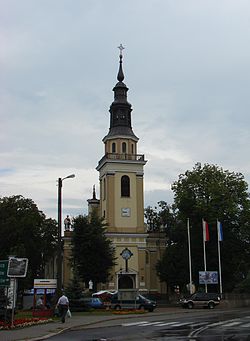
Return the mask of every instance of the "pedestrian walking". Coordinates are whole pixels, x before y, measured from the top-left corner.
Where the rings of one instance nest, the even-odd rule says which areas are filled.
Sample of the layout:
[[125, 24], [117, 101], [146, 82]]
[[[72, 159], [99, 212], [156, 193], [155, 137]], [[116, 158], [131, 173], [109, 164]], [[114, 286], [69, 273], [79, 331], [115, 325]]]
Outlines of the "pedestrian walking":
[[61, 318], [61, 322], [64, 323], [65, 323], [65, 319], [67, 312], [69, 308], [69, 301], [67, 297], [63, 293], [62, 295], [58, 300], [56, 307], [57, 307]]

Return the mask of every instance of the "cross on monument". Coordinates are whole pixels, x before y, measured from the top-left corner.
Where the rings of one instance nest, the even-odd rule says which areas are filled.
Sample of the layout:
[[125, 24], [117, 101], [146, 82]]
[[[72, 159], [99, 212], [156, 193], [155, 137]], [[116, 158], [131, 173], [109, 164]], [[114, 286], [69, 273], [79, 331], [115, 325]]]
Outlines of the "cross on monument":
[[121, 43], [118, 47], [118, 48], [120, 51], [120, 56], [122, 56], [122, 50], [125, 49], [122, 45]]

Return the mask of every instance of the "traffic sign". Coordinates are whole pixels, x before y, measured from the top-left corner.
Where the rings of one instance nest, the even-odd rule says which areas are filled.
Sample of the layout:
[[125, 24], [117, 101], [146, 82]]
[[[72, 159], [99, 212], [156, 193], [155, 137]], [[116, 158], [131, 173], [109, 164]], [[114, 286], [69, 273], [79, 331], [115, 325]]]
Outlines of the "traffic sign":
[[8, 260], [1, 260], [0, 263], [0, 287], [5, 287], [10, 285], [10, 279], [7, 275], [8, 265]]

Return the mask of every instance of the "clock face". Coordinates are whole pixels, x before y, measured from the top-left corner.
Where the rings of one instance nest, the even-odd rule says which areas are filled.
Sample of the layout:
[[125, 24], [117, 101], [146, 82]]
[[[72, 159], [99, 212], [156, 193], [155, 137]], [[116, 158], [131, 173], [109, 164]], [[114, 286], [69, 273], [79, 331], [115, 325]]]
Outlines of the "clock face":
[[127, 248], [123, 250], [121, 254], [123, 259], [127, 260], [130, 259], [131, 255], [132, 257], [132, 252], [128, 249]]
[[130, 208], [123, 208], [122, 207], [121, 212], [122, 217], [130, 217]]

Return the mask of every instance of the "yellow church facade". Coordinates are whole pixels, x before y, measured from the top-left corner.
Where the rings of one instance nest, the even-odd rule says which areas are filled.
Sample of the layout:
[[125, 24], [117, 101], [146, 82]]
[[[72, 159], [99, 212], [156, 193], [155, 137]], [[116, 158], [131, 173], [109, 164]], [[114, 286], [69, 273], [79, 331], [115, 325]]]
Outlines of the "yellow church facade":
[[[108, 133], [103, 139], [104, 149], [104, 155], [99, 161], [96, 169], [99, 173], [100, 199], [96, 198], [95, 189], [92, 198], [88, 200], [88, 208], [89, 214], [93, 209], [97, 209], [107, 226], [106, 235], [111, 241], [115, 250], [116, 264], [111, 271], [108, 282], [100, 284], [98, 289], [116, 290], [121, 289], [137, 289], [142, 292], [159, 293], [166, 293], [166, 285], [160, 282], [156, 274], [155, 264], [162, 256], [166, 246], [166, 238], [164, 232], [149, 232], [144, 221], [144, 167], [147, 162], [144, 155], [138, 153], [138, 137], [134, 134], [131, 122], [132, 105], [127, 101], [127, 93], [128, 89], [124, 82], [122, 48], [120, 48], [119, 67], [117, 78], [118, 82], [113, 89], [114, 93], [114, 100], [110, 107], [110, 125]], [[69, 262], [71, 246], [71, 231], [65, 231], [64, 235], [63, 276], [63, 284], [66, 288], [72, 275]]]

